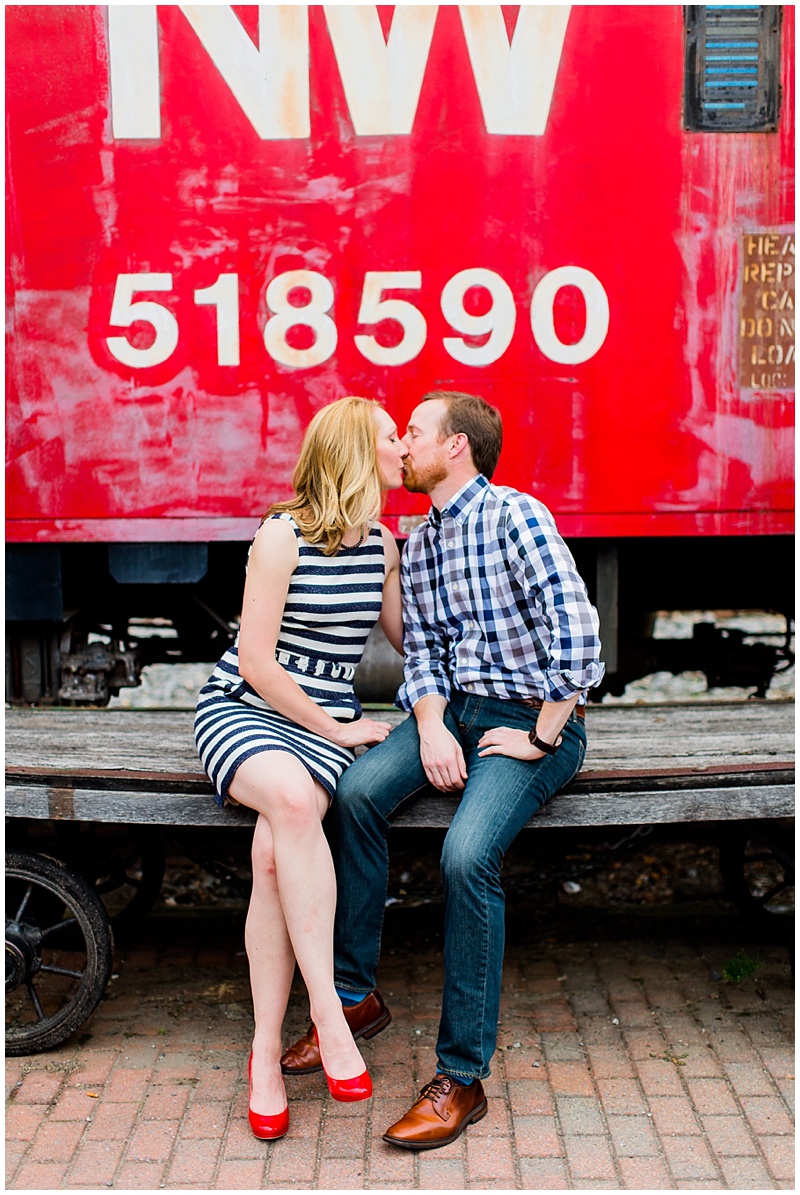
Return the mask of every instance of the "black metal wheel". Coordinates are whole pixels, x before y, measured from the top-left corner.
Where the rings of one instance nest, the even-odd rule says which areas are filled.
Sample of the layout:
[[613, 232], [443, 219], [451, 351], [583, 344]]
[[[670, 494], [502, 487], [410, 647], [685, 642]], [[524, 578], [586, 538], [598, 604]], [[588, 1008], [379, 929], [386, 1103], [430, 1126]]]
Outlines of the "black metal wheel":
[[62, 1043], [85, 1022], [98, 1006], [110, 974], [113, 960], [113, 939], [108, 917], [100, 897], [84, 879], [54, 858], [17, 851], [6, 854], [6, 1053], [11, 1056], [38, 1053]]
[[749, 823], [731, 826], [720, 847], [720, 865], [725, 888], [731, 900], [741, 912], [765, 928], [778, 928], [790, 925], [794, 913], [795, 893], [793, 828], [788, 820], [777, 819], [769, 822]]

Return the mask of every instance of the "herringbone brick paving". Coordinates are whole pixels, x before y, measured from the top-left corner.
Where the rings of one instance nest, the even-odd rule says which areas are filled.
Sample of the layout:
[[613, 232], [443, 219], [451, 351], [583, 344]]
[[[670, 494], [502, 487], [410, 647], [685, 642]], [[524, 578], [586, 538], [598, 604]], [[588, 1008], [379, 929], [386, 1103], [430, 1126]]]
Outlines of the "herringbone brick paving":
[[[672, 907], [643, 911], [510, 909], [499, 1047], [486, 1088], [490, 1113], [449, 1147], [418, 1155], [397, 1151], [380, 1137], [433, 1072], [441, 967], [438, 908], [389, 910], [380, 985], [395, 1017], [391, 1027], [363, 1049], [377, 1091], [370, 1106], [333, 1103], [320, 1075], [288, 1082], [292, 1124], [288, 1138], [272, 1144], [258, 1143], [248, 1130], [245, 1074], [251, 1019], [240, 915], [218, 910], [200, 917], [164, 916], [149, 919], [134, 946], [121, 950], [108, 995], [90, 1023], [71, 1041], [51, 1053], [7, 1061], [6, 1167], [8, 1189], [282, 1190], [709, 1189], [793, 1189], [792, 977], [786, 947], [766, 944], [734, 913], [721, 907]], [[758, 971], [738, 985], [716, 979], [728, 958], [743, 948], [760, 963]], [[298, 984], [286, 1024], [287, 1039], [304, 1030], [305, 999]]]

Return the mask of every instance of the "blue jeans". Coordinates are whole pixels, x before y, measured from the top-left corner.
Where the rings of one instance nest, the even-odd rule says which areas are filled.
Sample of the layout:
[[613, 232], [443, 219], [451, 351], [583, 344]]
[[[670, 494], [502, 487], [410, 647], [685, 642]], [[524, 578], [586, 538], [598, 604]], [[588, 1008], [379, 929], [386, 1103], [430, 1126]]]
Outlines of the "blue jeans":
[[[531, 763], [497, 755], [480, 758], [476, 745], [486, 730], [501, 725], [528, 730], [536, 723], [537, 711], [521, 703], [454, 692], [445, 715], [446, 725], [462, 744], [468, 771], [468, 780], [444, 842], [441, 864], [445, 903], [443, 1000], [437, 1047], [439, 1069], [467, 1080], [487, 1077], [496, 1042], [504, 947], [504, 894], [499, 878], [504, 854], [526, 822], [578, 773], [586, 753], [584, 721], [571, 713], [558, 752]], [[412, 715], [347, 769], [340, 780], [330, 813], [330, 839], [339, 883], [334, 940], [336, 985], [359, 996], [375, 989], [388, 876], [388, 834], [391, 816], [407, 798], [428, 786], [420, 758], [416, 721]]]

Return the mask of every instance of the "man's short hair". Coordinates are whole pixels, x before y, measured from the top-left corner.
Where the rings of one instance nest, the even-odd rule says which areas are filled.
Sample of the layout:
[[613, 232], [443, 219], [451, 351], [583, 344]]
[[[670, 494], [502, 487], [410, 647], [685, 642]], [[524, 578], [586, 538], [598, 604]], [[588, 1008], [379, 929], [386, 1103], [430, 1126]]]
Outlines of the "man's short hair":
[[424, 394], [421, 401], [442, 400], [447, 406], [440, 425], [440, 433], [443, 438], [451, 435], [464, 434], [468, 437], [473, 463], [478, 470], [490, 480], [496, 467], [502, 446], [503, 438], [502, 420], [499, 411], [480, 397], [456, 391], [437, 390]]

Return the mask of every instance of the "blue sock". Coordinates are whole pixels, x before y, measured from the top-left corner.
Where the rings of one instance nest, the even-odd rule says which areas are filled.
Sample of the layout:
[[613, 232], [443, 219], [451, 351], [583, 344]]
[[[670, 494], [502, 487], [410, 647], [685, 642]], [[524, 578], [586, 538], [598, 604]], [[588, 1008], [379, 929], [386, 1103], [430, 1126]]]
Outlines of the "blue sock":
[[471, 1086], [475, 1079], [468, 1079], [464, 1077], [458, 1076], [445, 1072], [437, 1071], [437, 1075], [444, 1074], [454, 1082], [465, 1087]]
[[366, 998], [365, 996], [356, 994], [337, 987], [336, 991], [344, 1007], [357, 1005], [362, 1002], [362, 1000]]

